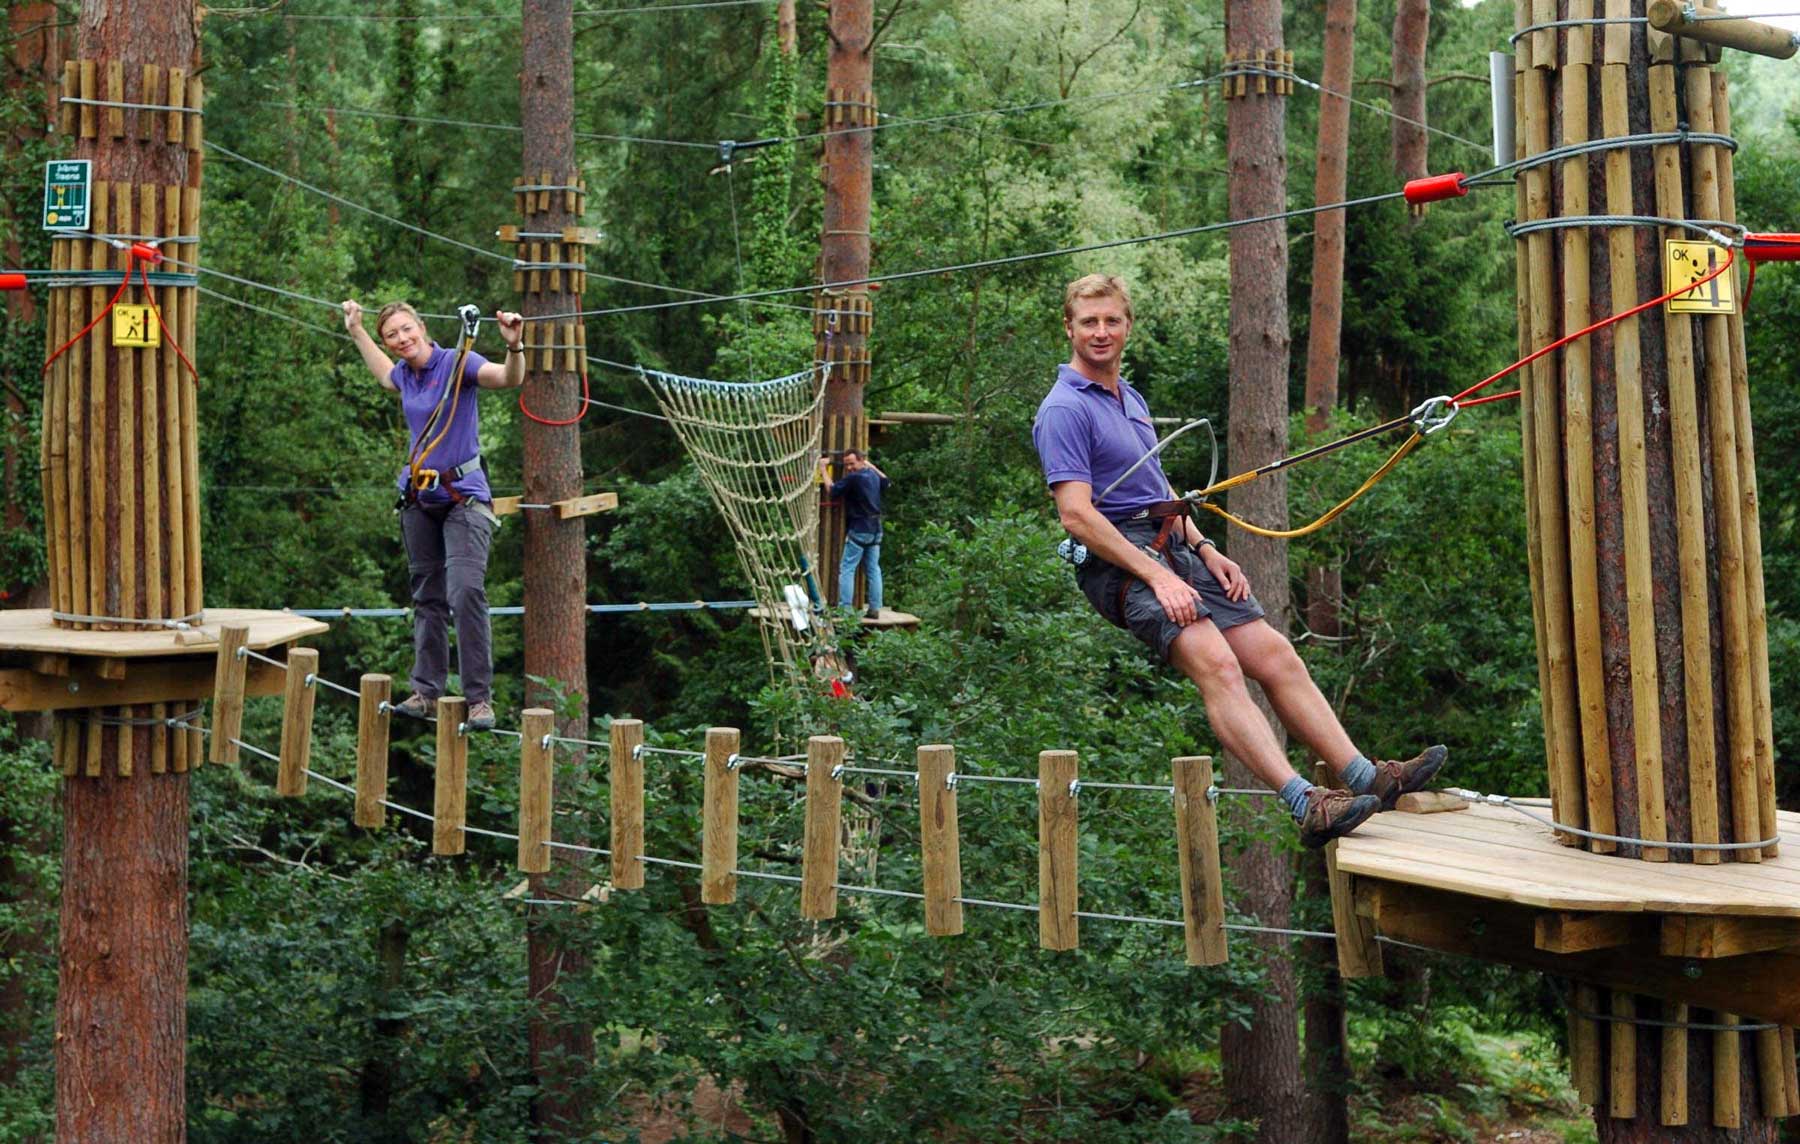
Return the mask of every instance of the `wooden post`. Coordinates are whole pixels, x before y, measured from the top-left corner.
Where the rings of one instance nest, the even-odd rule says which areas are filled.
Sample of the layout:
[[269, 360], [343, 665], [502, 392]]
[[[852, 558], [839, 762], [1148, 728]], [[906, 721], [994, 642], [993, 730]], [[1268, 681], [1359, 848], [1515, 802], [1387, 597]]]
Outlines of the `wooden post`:
[[1796, 1029], [1791, 1026], [1784, 1026], [1781, 1031], [1782, 1041], [1782, 1058], [1785, 1063], [1783, 1074], [1786, 1092], [1786, 1102], [1790, 1115], [1800, 1114], [1800, 1053], [1796, 1053]]
[[220, 631], [218, 651], [215, 662], [215, 693], [213, 711], [213, 731], [209, 759], [216, 764], [231, 764], [239, 761], [240, 753], [235, 740], [241, 737], [247, 657], [242, 653], [248, 639], [248, 626], [226, 624]]
[[307, 789], [313, 710], [317, 687], [315, 677], [318, 661], [316, 648], [290, 648], [287, 660], [282, 731], [276, 792], [285, 798], [303, 796]]
[[[1742, 1126], [1742, 1108], [1740, 1079], [1741, 1067], [1740, 1057], [1741, 1033], [1727, 1029], [1714, 1032], [1713, 1061], [1713, 1126], [1721, 1128], [1738, 1128]], [[1736, 1025], [1740, 1023], [1738, 1015], [1721, 1012], [1716, 1015], [1718, 1025]]]
[[371, 673], [362, 675], [359, 682], [359, 704], [355, 820], [357, 826], [367, 829], [379, 828], [385, 824], [385, 801], [387, 790], [390, 725], [391, 676]]
[[1078, 816], [1076, 796], [1070, 786], [1077, 780], [1078, 753], [1065, 750], [1047, 750], [1040, 753], [1038, 789], [1039, 816], [1040, 947], [1052, 950], [1072, 950], [1079, 946], [1077, 858], [1078, 852]]
[[1689, 1007], [1684, 1003], [1664, 1002], [1663, 1011], [1671, 1026], [1662, 1029], [1661, 1076], [1661, 1124], [1669, 1127], [1686, 1125], [1689, 1119], [1688, 1066], [1688, 1046], [1689, 1030], [1678, 1026], [1689, 1022]]
[[948, 744], [919, 746], [916, 757], [921, 827], [921, 851], [926, 930], [932, 937], [951, 936], [963, 933], [963, 921], [957, 791], [949, 782], [955, 770], [954, 748]]
[[836, 879], [838, 870], [841, 821], [842, 778], [836, 769], [844, 762], [845, 740], [834, 736], [811, 736], [808, 745], [801, 915], [810, 920], [828, 920], [836, 916], [837, 900]]
[[1174, 807], [1187, 965], [1194, 966], [1222, 965], [1228, 958], [1228, 945], [1224, 922], [1223, 878], [1219, 855], [1216, 807], [1213, 798], [1213, 770], [1210, 756], [1176, 757], [1172, 762], [1174, 782]]
[[434, 794], [433, 855], [460, 855], [466, 852], [466, 835], [463, 829], [466, 821], [467, 739], [461, 728], [467, 717], [468, 704], [466, 698], [443, 696], [437, 700], [436, 746], [437, 750]]
[[611, 880], [615, 889], [641, 889], [644, 884], [644, 864], [639, 860], [644, 848], [645, 811], [644, 802], [644, 768], [636, 750], [643, 742], [643, 723], [634, 719], [614, 719], [610, 728], [610, 848]]
[[1615, 1020], [1609, 1023], [1610, 1039], [1609, 1053], [1610, 1077], [1608, 1096], [1608, 1113], [1613, 1119], [1635, 1120], [1637, 1113], [1637, 1094], [1636, 1007], [1633, 995], [1614, 991], [1611, 995], [1611, 1013]]
[[737, 762], [739, 730], [728, 727], [708, 728], [706, 738], [703, 807], [702, 876], [701, 899], [704, 904], [728, 904], [735, 901], [738, 828], [738, 779]]
[[1684, 3], [1679, 0], [1650, 0], [1646, 9], [1651, 26], [1662, 32], [1675, 34], [1710, 44], [1780, 59], [1791, 59], [1798, 49], [1793, 35], [1783, 28], [1743, 18], [1725, 18], [1721, 9]]
[[1755, 1051], [1762, 1115], [1772, 1119], [1782, 1118], [1789, 1114], [1785, 1076], [1789, 1064], [1783, 1058], [1782, 1030], [1778, 1027], [1759, 1029], [1755, 1035]]
[[1590, 1015], [1599, 1012], [1599, 991], [1591, 985], [1578, 984], [1573, 987], [1570, 1042], [1571, 1074], [1574, 1086], [1584, 1102], [1599, 1109], [1604, 1095], [1604, 1082], [1601, 1065], [1600, 1023]]
[[554, 729], [554, 714], [550, 709], [534, 707], [522, 712], [519, 817], [518, 870], [528, 873], [547, 873], [551, 866], [552, 806], [554, 753], [548, 739]]

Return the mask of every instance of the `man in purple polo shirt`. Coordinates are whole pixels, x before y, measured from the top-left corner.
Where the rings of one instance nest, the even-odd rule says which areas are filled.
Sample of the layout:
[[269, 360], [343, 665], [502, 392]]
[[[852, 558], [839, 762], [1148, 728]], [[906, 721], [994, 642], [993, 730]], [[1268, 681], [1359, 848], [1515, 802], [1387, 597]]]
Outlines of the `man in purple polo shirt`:
[[[1447, 749], [1435, 745], [1411, 760], [1372, 762], [1356, 748], [1288, 640], [1268, 624], [1241, 568], [1202, 535], [1153, 456], [1144, 460], [1157, 441], [1146, 401], [1119, 375], [1133, 319], [1129, 294], [1121, 278], [1095, 274], [1071, 282], [1065, 291], [1065, 327], [1073, 352], [1037, 411], [1033, 438], [1064, 529], [1088, 551], [1076, 574], [1082, 591], [1100, 614], [1146, 643], [1195, 682], [1219, 742], [1279, 794], [1299, 825], [1302, 843], [1313, 848], [1353, 830], [1375, 812], [1393, 807], [1401, 794], [1422, 788], [1444, 764]], [[1343, 777], [1347, 791], [1316, 787], [1296, 773], [1246, 688], [1245, 677], [1258, 681], [1285, 727]]]

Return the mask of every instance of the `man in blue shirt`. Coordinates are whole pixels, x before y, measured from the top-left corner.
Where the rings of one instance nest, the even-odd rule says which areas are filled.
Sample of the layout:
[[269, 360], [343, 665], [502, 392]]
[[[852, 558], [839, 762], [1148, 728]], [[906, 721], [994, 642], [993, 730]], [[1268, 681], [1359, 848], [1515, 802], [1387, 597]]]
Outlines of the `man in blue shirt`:
[[882, 496], [891, 486], [891, 479], [870, 461], [861, 450], [849, 449], [842, 453], [843, 476], [831, 484], [831, 495], [843, 502], [846, 525], [845, 541], [838, 576], [838, 603], [847, 608], [853, 604], [855, 575], [860, 564], [866, 577], [867, 619], [878, 619], [882, 608], [883, 584], [879, 560], [882, 535]]
[[[1151, 452], [1157, 440], [1146, 401], [1120, 374], [1122, 355], [1132, 327], [1129, 292], [1118, 277], [1095, 274], [1071, 282], [1065, 293], [1065, 329], [1073, 354], [1039, 407], [1032, 434], [1062, 525], [1089, 554], [1078, 567], [1078, 583], [1096, 611], [1149, 645], [1196, 683], [1219, 743], [1279, 794], [1299, 825], [1302, 843], [1315, 847], [1349, 832], [1378, 810], [1393, 808], [1400, 794], [1422, 788], [1446, 761], [1446, 748], [1435, 745], [1410, 761], [1371, 762], [1354, 745], [1288, 640], [1268, 624], [1241, 568], [1202, 535]], [[1296, 774], [1245, 686], [1246, 676], [1259, 682], [1285, 728], [1341, 775], [1348, 790], [1319, 788]]]

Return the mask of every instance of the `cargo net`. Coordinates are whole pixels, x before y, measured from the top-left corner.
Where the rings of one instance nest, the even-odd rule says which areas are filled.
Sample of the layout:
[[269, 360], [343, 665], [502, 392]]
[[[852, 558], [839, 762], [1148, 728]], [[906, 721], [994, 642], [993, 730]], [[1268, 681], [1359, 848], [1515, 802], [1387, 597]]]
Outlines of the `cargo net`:
[[817, 482], [826, 369], [822, 367], [776, 379], [750, 383], [720, 382], [643, 369], [639, 370], [692, 459], [734, 538], [736, 550], [758, 605], [756, 613], [772, 674], [818, 679], [841, 691], [845, 677], [817, 568], [819, 500]]

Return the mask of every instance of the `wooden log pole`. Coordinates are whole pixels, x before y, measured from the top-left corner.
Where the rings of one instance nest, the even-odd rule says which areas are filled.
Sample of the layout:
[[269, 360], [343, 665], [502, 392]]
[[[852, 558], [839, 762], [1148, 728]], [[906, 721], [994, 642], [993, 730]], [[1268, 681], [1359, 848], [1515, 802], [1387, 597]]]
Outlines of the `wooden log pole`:
[[1783, 1075], [1786, 1091], [1786, 1102], [1789, 1115], [1800, 1115], [1800, 1054], [1796, 1050], [1796, 1029], [1791, 1026], [1785, 1026], [1781, 1029], [1782, 1043], [1782, 1059], [1785, 1065]]
[[1223, 875], [1219, 851], [1216, 805], [1213, 794], [1214, 775], [1211, 756], [1179, 757], [1172, 760], [1176, 843], [1179, 867], [1186, 962], [1190, 967], [1224, 964], [1229, 954], [1224, 919]]
[[1651, 0], [1646, 9], [1650, 25], [1660, 31], [1714, 45], [1780, 59], [1792, 59], [1797, 49], [1794, 35], [1783, 28], [1739, 17], [1728, 16], [1720, 9], [1689, 4], [1681, 0]]
[[[1742, 1126], [1741, 1073], [1741, 1034], [1733, 1029], [1721, 1029], [1714, 1032], [1713, 1059], [1713, 1109], [1712, 1122], [1715, 1127], [1736, 1129]], [[1734, 1026], [1740, 1023], [1739, 1017], [1734, 1013], [1718, 1012], [1716, 1024]]]
[[706, 734], [703, 803], [702, 871], [701, 901], [706, 904], [728, 904], [736, 901], [736, 873], [738, 838], [738, 772], [739, 730], [731, 727], [711, 727]]
[[276, 791], [282, 797], [300, 797], [306, 793], [310, 760], [313, 709], [317, 690], [316, 675], [319, 655], [316, 649], [295, 647], [288, 651], [281, 740]]
[[434, 789], [433, 855], [460, 855], [466, 851], [467, 757], [467, 737], [463, 729], [467, 716], [468, 703], [464, 697], [441, 696], [437, 701], [436, 746], [436, 765]]
[[1689, 1121], [1689, 1098], [1688, 1075], [1689, 1053], [1689, 1030], [1683, 1026], [1689, 1021], [1689, 1007], [1682, 1003], [1664, 1001], [1663, 1010], [1668, 1026], [1661, 1030], [1660, 1122], [1665, 1127], [1685, 1126]]
[[519, 813], [519, 832], [517, 866], [521, 872], [541, 874], [551, 870], [551, 852], [554, 755], [550, 738], [554, 728], [554, 712], [548, 708], [534, 707], [522, 711]]
[[1039, 812], [1039, 917], [1040, 947], [1051, 950], [1071, 950], [1079, 947], [1078, 910], [1078, 815], [1076, 794], [1072, 786], [1078, 778], [1078, 755], [1072, 750], [1048, 750], [1040, 752], [1038, 790]]
[[239, 761], [240, 752], [235, 740], [240, 739], [245, 697], [245, 680], [248, 658], [245, 654], [249, 628], [243, 625], [226, 625], [221, 627], [215, 665], [215, 684], [210, 761], [216, 764], [232, 764]]
[[1575, 984], [1573, 991], [1573, 1002], [1570, 1008], [1570, 1040], [1571, 1074], [1574, 1087], [1585, 1103], [1598, 1108], [1602, 1105], [1605, 1091], [1600, 1023], [1594, 1016], [1599, 1010], [1599, 989], [1587, 984]]
[[613, 719], [609, 733], [610, 812], [610, 872], [613, 888], [623, 890], [641, 889], [644, 884], [644, 865], [640, 859], [644, 849], [645, 817], [644, 768], [637, 751], [644, 741], [643, 722], [633, 719]]
[[1785, 1077], [1785, 1073], [1789, 1065], [1783, 1058], [1782, 1030], [1778, 1027], [1759, 1028], [1755, 1034], [1755, 1051], [1761, 1112], [1763, 1116], [1776, 1120], [1789, 1115]]
[[841, 831], [842, 774], [840, 769], [845, 757], [845, 740], [835, 736], [811, 736], [808, 743], [801, 902], [801, 916], [814, 921], [830, 920], [837, 915], [837, 880]]
[[392, 688], [391, 677], [385, 674], [369, 673], [359, 677], [359, 694], [356, 785], [354, 820], [356, 825], [365, 829], [381, 828], [385, 823], [391, 710], [389, 702]]
[[957, 791], [951, 780], [955, 772], [955, 752], [951, 744], [919, 746], [916, 757], [921, 826], [921, 852], [926, 931], [932, 937], [954, 936], [963, 933], [963, 921]]
[[1635, 998], [1629, 993], [1613, 991], [1611, 995], [1611, 1014], [1614, 1019], [1609, 1024], [1609, 1076], [1607, 1112], [1612, 1119], [1633, 1120], [1637, 1115], [1637, 1086], [1636, 1009]]

